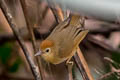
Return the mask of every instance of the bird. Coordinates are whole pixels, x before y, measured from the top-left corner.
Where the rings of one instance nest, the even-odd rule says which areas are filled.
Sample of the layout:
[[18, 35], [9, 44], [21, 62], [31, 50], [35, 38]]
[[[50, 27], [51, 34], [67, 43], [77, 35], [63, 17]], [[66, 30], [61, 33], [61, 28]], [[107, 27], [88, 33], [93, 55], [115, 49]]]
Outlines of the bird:
[[43, 59], [47, 62], [48, 62], [52, 64], [59, 64], [65, 61], [69, 62], [73, 55], [75, 54], [78, 47], [80, 43], [85, 37], [89, 31], [89, 30], [83, 28], [81, 21], [81, 16], [77, 15], [71, 15], [70, 18], [68, 18], [62, 22], [58, 24], [47, 38], [41, 42], [39, 50], [35, 55], [36, 56], [42, 56]]

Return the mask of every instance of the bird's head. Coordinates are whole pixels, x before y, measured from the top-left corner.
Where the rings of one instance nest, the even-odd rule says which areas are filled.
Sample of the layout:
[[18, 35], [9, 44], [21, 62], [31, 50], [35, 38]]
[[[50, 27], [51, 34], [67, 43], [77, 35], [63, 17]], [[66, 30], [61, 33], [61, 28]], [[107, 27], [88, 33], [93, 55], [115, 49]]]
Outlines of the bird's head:
[[43, 59], [48, 62], [53, 63], [56, 61], [53, 59], [55, 59], [54, 55], [55, 57], [54, 53], [55, 53], [54, 49], [54, 45], [55, 45], [53, 41], [49, 40], [45, 40], [43, 41], [42, 41], [40, 45], [40, 50], [34, 55], [37, 56], [42, 56]]

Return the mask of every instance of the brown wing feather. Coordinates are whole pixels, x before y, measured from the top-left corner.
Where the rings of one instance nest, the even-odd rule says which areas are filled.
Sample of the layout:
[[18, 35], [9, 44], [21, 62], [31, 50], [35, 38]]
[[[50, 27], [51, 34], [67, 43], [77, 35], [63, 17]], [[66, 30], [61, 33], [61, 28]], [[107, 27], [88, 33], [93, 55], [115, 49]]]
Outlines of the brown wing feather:
[[[55, 47], [57, 52], [55, 54], [59, 56], [61, 58], [65, 58], [70, 56], [73, 50], [77, 45], [78, 47], [78, 43], [79, 44], [82, 39], [83, 41], [83, 39], [87, 33], [87, 31], [84, 31], [80, 32], [82, 28], [81, 24], [80, 23], [80, 16], [76, 15], [74, 15], [73, 17], [72, 15], [70, 22], [66, 21], [65, 21], [57, 26], [53, 31], [52, 34], [47, 38], [51, 39], [52, 36], [53, 41], [57, 43], [55, 43], [56, 45]], [[56, 54], [57, 53], [59, 54]]]

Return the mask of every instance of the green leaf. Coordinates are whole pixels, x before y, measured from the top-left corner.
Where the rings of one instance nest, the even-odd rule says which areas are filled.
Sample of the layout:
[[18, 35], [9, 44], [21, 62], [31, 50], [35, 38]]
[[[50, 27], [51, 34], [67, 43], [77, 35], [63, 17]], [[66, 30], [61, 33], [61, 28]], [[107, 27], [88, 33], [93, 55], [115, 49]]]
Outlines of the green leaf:
[[7, 64], [7, 62], [10, 58], [11, 56], [12, 46], [9, 44], [5, 44], [1, 46], [0, 47], [0, 59], [3, 64]]
[[12, 66], [10, 66], [9, 71], [12, 72], [16, 72], [18, 70], [21, 63], [21, 59], [19, 58], [18, 57]]
[[115, 51], [112, 55], [112, 60], [113, 60], [117, 63], [113, 63], [113, 66], [117, 68], [120, 68], [119, 63], [120, 65], [120, 53], [116, 52]]
[[116, 74], [113, 74], [108, 77], [105, 77], [107, 78], [102, 80], [118, 80], [118, 78], [114, 75]]

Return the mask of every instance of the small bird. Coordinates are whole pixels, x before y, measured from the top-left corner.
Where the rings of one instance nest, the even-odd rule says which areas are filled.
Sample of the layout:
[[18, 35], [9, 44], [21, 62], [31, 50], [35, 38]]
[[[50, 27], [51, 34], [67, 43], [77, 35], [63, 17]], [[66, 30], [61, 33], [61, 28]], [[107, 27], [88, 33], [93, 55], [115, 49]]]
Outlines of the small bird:
[[83, 31], [83, 28], [80, 22], [81, 17], [77, 15], [72, 15], [70, 20], [70, 18], [69, 18], [57, 25], [55, 28], [47, 38], [41, 42], [39, 51], [34, 55], [36, 56], [40, 56], [38, 55], [42, 56], [43, 59], [47, 62], [54, 64], [58, 64], [63, 62], [67, 60], [68, 61], [70, 60], [75, 53], [78, 47], [78, 46], [80, 43], [85, 37], [88, 32], [89, 31], [84, 29]]

